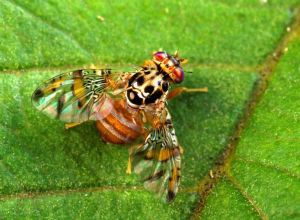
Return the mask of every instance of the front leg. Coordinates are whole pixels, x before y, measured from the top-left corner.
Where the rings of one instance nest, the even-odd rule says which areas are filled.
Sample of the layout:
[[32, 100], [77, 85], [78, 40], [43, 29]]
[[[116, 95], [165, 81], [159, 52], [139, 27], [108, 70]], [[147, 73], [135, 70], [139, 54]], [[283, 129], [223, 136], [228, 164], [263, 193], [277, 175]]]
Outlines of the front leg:
[[168, 94], [167, 99], [169, 100], [183, 93], [200, 92], [208, 92], [208, 88], [207, 87], [199, 88], [193, 88], [181, 87], [177, 87]]

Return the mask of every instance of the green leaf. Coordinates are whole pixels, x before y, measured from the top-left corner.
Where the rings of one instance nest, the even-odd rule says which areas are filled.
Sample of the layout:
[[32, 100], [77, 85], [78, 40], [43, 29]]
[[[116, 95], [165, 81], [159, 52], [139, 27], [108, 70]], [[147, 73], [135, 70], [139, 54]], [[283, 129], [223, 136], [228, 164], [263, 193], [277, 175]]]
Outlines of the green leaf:
[[[47, 203], [52, 194], [58, 198], [57, 204], [63, 209], [63, 202], [76, 203], [83, 192], [90, 194], [82, 199], [86, 209], [92, 211], [95, 207], [89, 204], [90, 200], [98, 201], [99, 189], [104, 189], [105, 193], [104, 197], [99, 196], [108, 202], [99, 210], [111, 210], [114, 205], [113, 198], [109, 198], [109, 193], [123, 197], [126, 203], [127, 189], [137, 186], [139, 189], [136, 196], [134, 190], [130, 191], [133, 197], [131, 203], [139, 203], [140, 195], [148, 207], [153, 207], [152, 214], [161, 208], [161, 215], [169, 210], [175, 216], [186, 216], [192, 211], [190, 202], [195, 200], [195, 188], [198, 182], [208, 171], [226, 144], [238, 118], [257, 78], [257, 74], [232, 72], [208, 69], [194, 69], [192, 74], [188, 75], [185, 84], [191, 87], [207, 85], [210, 89], [208, 94], [186, 94], [173, 100], [169, 107], [173, 115], [174, 123], [181, 145], [185, 147], [185, 154], [183, 160], [183, 164], [182, 199], [178, 198], [172, 209], [163, 205], [152, 195], [144, 190], [141, 192], [142, 185], [135, 176], [129, 176], [125, 173], [128, 156], [127, 148], [102, 143], [93, 123], [88, 123], [65, 132], [62, 122], [50, 119], [33, 108], [30, 99], [32, 92], [43, 79], [51, 78], [49, 73], [32, 72], [19, 76], [11, 74], [4, 74], [0, 75], [3, 86], [0, 91], [1, 103], [1, 135], [5, 137], [0, 143], [2, 147], [0, 153], [1, 161], [0, 172], [3, 177], [0, 181], [0, 188], [3, 199], [3, 207], [12, 203], [10, 196], [15, 200], [21, 199], [24, 207], [23, 212], [35, 216], [27, 206], [31, 207], [31, 192], [34, 199], [33, 203], [40, 207], [44, 200]], [[126, 213], [128, 206], [121, 205], [121, 212]], [[46, 215], [56, 211], [49, 209], [42, 212]], [[77, 216], [76, 211], [68, 217]], [[81, 209], [77, 212], [85, 211]], [[220, 121], [224, 122], [221, 126]], [[202, 123], [193, 123], [197, 121]]]
[[[270, 84], [250, 121], [245, 131], [241, 136], [241, 140], [234, 155], [229, 169], [227, 172], [225, 180], [219, 183], [210, 196], [202, 215], [203, 219], [215, 219], [219, 216], [235, 219], [238, 216], [247, 216], [251, 218], [292, 219], [296, 219], [300, 217], [299, 209], [300, 199], [300, 145], [299, 138], [300, 104], [299, 100], [300, 66], [299, 62], [295, 58], [300, 56], [300, 42], [298, 38], [288, 46], [289, 49], [280, 62], [271, 80]], [[243, 207], [237, 207], [237, 200], [240, 206], [244, 203]]]
[[[212, 170], [227, 146], [259, 82], [264, 79], [259, 75], [260, 66], [274, 50], [286, 32], [287, 27], [293, 19], [296, 0], [281, 1], [275, 0], [266, 2], [245, 0], [231, 1], [204, 0], [183, 2], [153, 1], [102, 2], [96, 1], [56, 1], [3, 0], [0, 6], [0, 71], [0, 137], [0, 219], [30, 218], [71, 219], [77, 218], [112, 219], [118, 218], [129, 219], [185, 219], [197, 215], [198, 205], [203, 199], [199, 189], [208, 174]], [[181, 95], [168, 103], [180, 144], [184, 147], [182, 182], [178, 195], [174, 203], [167, 205], [145, 190], [136, 176], [125, 174], [128, 156], [127, 146], [106, 144], [101, 140], [93, 122], [89, 122], [67, 131], [62, 122], [51, 119], [34, 109], [31, 103], [31, 95], [37, 86], [44, 80], [71, 69], [93, 66], [129, 70], [151, 57], [151, 52], [160, 48], [172, 52], [178, 49], [181, 56], [189, 59], [190, 65], [185, 66], [186, 74], [184, 87], [209, 87], [209, 93]], [[283, 119], [298, 120], [296, 86], [298, 82], [299, 68], [298, 60], [300, 48], [296, 41], [280, 64], [263, 99], [243, 136], [225, 176], [219, 179], [199, 216], [206, 218], [255, 218], [268, 216], [277, 218], [296, 217], [299, 191], [299, 151], [297, 143], [297, 134], [292, 132], [300, 126]]]
[[[195, 64], [203, 63], [207, 64], [216, 63], [254, 65], [259, 63], [272, 51], [291, 19], [291, 12], [287, 6], [292, 5], [287, 3], [282, 7], [277, 7], [280, 3], [261, 6], [260, 2], [244, 7], [224, 4], [213, 1], [204, 1], [176, 2], [160, 1], [156, 3], [149, 1], [100, 2], [96, 1], [42, 1], [36, 2], [20, 0], [6, 0], [1, 3], [0, 12], [0, 24], [4, 27], [0, 31], [1, 42], [0, 47], [1, 54], [0, 65], [2, 69], [15, 69], [27, 67], [54, 66], [70, 66], [94, 63], [102, 65], [107, 64], [127, 64], [132, 63], [136, 65], [148, 58], [152, 51], [162, 48], [172, 52], [178, 49], [186, 57]], [[99, 20], [97, 16], [102, 16], [104, 21]]]

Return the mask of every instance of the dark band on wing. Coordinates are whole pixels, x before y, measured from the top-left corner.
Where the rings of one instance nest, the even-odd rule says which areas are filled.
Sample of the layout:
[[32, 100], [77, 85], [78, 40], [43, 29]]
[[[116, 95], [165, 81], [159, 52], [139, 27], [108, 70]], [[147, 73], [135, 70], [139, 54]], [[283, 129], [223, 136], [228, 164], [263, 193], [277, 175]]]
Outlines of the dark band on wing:
[[170, 159], [173, 155], [174, 154], [170, 151], [175, 151], [171, 149], [163, 149], [159, 151], [151, 150], [150, 150], [145, 154], [143, 159], [146, 160], [150, 160], [154, 159], [158, 161], [158, 162], [162, 162], [163, 163], [169, 161]]
[[165, 171], [166, 170], [159, 170], [161, 171], [157, 172], [145, 179], [145, 181], [153, 181], [158, 179], [162, 177], [163, 175], [164, 177]]
[[65, 97], [63, 94], [59, 99], [57, 105], [57, 118], [59, 119], [61, 112], [62, 112], [65, 101]]
[[174, 200], [175, 196], [175, 193], [173, 191], [169, 190], [167, 194], [167, 202], [172, 202], [170, 201]]
[[44, 96], [44, 94], [42, 90], [41, 89], [37, 89], [34, 93], [32, 98], [33, 98], [34, 101], [37, 101]]

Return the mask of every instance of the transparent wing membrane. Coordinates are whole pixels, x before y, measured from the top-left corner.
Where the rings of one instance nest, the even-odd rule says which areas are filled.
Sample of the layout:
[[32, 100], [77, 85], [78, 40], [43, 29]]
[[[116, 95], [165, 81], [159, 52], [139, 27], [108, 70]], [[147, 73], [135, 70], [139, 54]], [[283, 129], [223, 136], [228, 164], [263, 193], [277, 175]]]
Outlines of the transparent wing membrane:
[[166, 123], [160, 127], [151, 131], [147, 137], [143, 145], [141, 145], [134, 150], [132, 154], [133, 159], [134, 171], [135, 173], [139, 174], [144, 182], [144, 186], [148, 189], [156, 193], [165, 199], [165, 201], [170, 202], [174, 199], [177, 192], [180, 181], [180, 175], [181, 161], [180, 150], [175, 133], [171, 120], [169, 113], [168, 112]]
[[57, 118], [68, 123], [73, 122], [83, 122], [89, 120], [96, 120], [97, 113], [103, 108], [109, 108], [105, 104], [107, 103], [105, 99], [106, 95], [105, 91], [108, 86], [107, 78], [110, 74], [110, 70], [77, 70], [72, 72], [61, 74], [47, 81], [34, 92], [32, 97], [32, 101], [36, 108], [53, 118]]

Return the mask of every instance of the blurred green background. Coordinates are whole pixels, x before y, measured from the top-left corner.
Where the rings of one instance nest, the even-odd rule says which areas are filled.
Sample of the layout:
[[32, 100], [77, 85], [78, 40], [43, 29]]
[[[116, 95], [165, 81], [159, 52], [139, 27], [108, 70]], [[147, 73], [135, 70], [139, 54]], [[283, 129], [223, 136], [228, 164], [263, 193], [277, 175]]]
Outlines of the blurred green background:
[[[2, 0], [0, 4], [0, 181], [0, 219], [186, 219], [300, 219], [300, 151], [299, 134], [300, 32], [299, 0], [228, 0], [170, 1], [74, 1]], [[128, 152], [125, 146], [103, 144], [92, 121], [65, 132], [62, 122], [50, 119], [35, 110], [31, 104], [31, 94], [43, 80], [72, 69], [93, 67], [132, 70], [146, 59], [151, 58], [152, 52], [161, 48], [171, 53], [178, 49], [181, 56], [190, 60], [184, 69], [192, 72], [186, 74], [185, 86], [194, 87], [208, 86], [208, 94], [185, 94], [171, 101], [169, 107], [180, 144], [184, 147], [182, 183], [175, 203], [165, 204], [144, 189], [136, 176], [125, 174]]]

